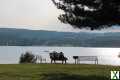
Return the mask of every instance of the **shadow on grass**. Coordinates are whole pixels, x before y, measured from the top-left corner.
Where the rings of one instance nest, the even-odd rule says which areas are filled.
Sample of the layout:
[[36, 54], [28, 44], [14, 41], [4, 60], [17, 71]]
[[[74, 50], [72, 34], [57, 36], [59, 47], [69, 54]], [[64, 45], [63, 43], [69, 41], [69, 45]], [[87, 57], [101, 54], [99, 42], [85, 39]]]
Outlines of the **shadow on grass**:
[[44, 76], [42, 80], [109, 80], [109, 78], [104, 76], [88, 75], [90, 76], [77, 75], [73, 74], [68, 73], [70, 74], [62, 73], [50, 73], [48, 74], [43, 74], [43, 76]]

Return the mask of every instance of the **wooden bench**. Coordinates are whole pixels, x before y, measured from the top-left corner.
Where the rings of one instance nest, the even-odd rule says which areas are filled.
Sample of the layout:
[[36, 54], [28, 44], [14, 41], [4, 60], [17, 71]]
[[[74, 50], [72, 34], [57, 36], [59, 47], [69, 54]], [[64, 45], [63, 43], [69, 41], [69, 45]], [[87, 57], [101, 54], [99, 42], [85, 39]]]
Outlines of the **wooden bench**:
[[54, 51], [51, 53], [49, 53], [51, 61], [52, 64], [53, 60], [55, 64], [57, 60], [58, 61], [62, 61], [62, 64], [65, 62], [66, 65], [67, 57], [65, 57], [63, 52], [58, 53]]
[[95, 64], [98, 64], [98, 57], [96, 56], [73, 56], [73, 59], [75, 59], [75, 64], [81, 63], [79, 62], [81, 61], [95, 61]]

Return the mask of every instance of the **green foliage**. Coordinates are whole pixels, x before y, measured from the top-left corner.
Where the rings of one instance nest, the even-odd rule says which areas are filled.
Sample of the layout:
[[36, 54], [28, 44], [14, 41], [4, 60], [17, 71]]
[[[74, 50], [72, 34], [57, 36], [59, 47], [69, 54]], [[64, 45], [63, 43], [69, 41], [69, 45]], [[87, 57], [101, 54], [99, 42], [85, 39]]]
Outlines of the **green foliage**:
[[25, 54], [21, 54], [19, 63], [35, 63], [37, 59], [34, 54], [30, 53], [31, 52], [26, 52]]
[[104, 28], [109, 27], [111, 27], [113, 25], [120, 25], [120, 0], [52, 0], [53, 2], [57, 7], [57, 8], [62, 10], [66, 13], [61, 14], [58, 18], [61, 22], [71, 24], [71, 25], [76, 27], [79, 28], [90, 28], [91, 30]]

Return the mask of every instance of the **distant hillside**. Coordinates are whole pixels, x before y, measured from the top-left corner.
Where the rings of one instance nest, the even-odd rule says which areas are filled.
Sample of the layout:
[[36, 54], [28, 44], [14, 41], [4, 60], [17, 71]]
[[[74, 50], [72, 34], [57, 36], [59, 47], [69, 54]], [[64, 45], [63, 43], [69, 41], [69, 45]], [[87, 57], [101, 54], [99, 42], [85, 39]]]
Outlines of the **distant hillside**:
[[4, 28], [0, 28], [0, 45], [5, 46], [3, 45], [14, 46], [72, 46], [89, 47], [120, 47], [120, 32], [112, 33], [114, 32], [104, 33], [97, 33], [81, 32], [77, 33], [69, 32], [60, 32], [50, 31], [36, 30], [32, 30], [18, 29]]

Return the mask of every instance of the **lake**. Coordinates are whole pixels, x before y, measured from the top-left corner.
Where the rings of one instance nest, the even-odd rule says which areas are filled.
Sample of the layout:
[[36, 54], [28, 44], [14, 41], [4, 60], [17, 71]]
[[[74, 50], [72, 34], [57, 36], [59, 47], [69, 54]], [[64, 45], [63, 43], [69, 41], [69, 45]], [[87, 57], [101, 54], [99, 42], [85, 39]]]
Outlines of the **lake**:
[[[69, 61], [68, 59], [68, 63], [74, 63], [74, 58], [73, 60], [72, 56], [98, 56], [99, 64], [108, 65], [120, 65], [120, 58], [118, 58], [118, 55], [120, 51], [120, 48], [98, 48], [82, 47], [55, 47], [39, 46], [0, 46], [0, 64], [17, 64], [19, 62], [19, 58], [21, 54], [27, 51], [29, 51], [33, 53], [34, 54], [40, 55], [47, 59], [47, 63], [50, 63], [49, 55], [50, 54], [48, 53], [53, 51], [62, 52], [60, 51], [64, 52], [64, 55], [68, 57]], [[82, 62], [80, 63], [90, 64], [94, 64], [94, 60], [93, 62], [89, 61], [91, 62], [86, 61], [88, 62]], [[48, 51], [49, 51], [49, 52], [45, 52]]]

